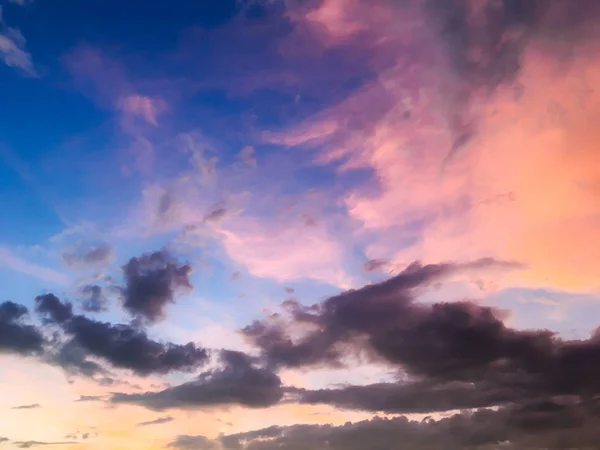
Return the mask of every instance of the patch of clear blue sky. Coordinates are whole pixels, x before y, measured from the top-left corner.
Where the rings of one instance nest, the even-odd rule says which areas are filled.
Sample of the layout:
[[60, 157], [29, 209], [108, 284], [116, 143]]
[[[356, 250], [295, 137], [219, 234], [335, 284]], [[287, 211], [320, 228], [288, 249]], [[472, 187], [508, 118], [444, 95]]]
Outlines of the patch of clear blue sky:
[[[255, 145], [259, 162], [283, 153], [278, 171], [286, 179], [280, 195], [300, 195], [307, 189], [339, 189], [341, 191], [372, 174], [367, 171], [353, 171], [340, 176], [332, 166], [317, 167], [309, 164], [315, 150], [285, 150], [280, 147], [262, 144], [252, 132], [280, 128], [304, 119], [356, 89], [371, 75], [367, 72], [354, 74], [349, 81], [339, 85], [335, 76], [321, 78], [317, 84], [275, 90], [266, 85], [255, 91], [238, 93], [234, 78], [229, 78], [228, 55], [244, 38], [223, 32], [212, 41], [196, 41], [185, 33], [191, 27], [213, 30], [239, 18], [240, 3], [235, 0], [209, 1], [175, 1], [167, 6], [161, 2], [108, 0], [88, 3], [77, 0], [38, 0], [25, 8], [7, 3], [4, 13], [7, 23], [21, 30], [41, 78], [25, 78], [11, 68], [0, 66], [0, 144], [5, 151], [0, 162], [0, 197], [5, 213], [0, 221], [0, 244], [14, 247], [46, 245], [49, 238], [71, 225], [86, 221], [94, 223], [102, 230], [118, 224], [139, 199], [142, 188], [152, 181], [164, 181], [189, 168], [188, 162], [174, 151], [172, 139], [180, 133], [198, 130], [218, 144], [220, 164], [231, 164], [245, 145]], [[122, 175], [119, 166], [132, 138], [119, 131], [116, 113], [78, 90], [64, 64], [64, 56], [78, 45], [89, 45], [122, 64], [133, 86], [140, 80], [183, 79], [185, 95], [176, 108], [160, 118], [160, 128], [152, 138], [158, 154], [160, 170], [146, 174]], [[248, 302], [237, 308], [240, 322], [245, 323], [262, 299], [285, 300], [284, 284], [295, 288], [295, 297], [307, 304], [337, 292], [334, 286], [306, 280], [284, 283], [252, 277], [241, 268], [242, 278], [238, 283], [230, 279], [235, 266], [225, 258], [209, 258], [210, 279], [199, 272], [193, 276], [200, 296], [232, 306], [240, 304], [239, 294]], [[3, 294], [29, 305], [40, 292], [54, 291], [74, 301], [77, 296], [66, 287], [0, 268], [0, 278], [8, 288]], [[249, 46], [266, 49], [254, 55], [240, 75], [265, 67], [275, 70], [286, 69], [277, 52], [263, 41], [288, 34], [292, 30], [286, 18], [280, 17], [270, 36]], [[173, 236], [161, 235], [153, 238], [118, 242], [114, 273], [130, 257], [161, 248]], [[67, 272], [66, 267], [46, 255], [26, 252], [22, 255], [32, 262]], [[256, 6], [245, 12], [246, 20], [261, 22], [267, 11]], [[343, 57], [333, 53], [324, 59], [333, 71], [343, 70]], [[206, 87], [188, 92], [186, 82], [206, 81]], [[259, 180], [265, 190], [277, 178], [274, 170], [273, 177]], [[173, 307], [185, 317], [185, 302]], [[198, 45], [198, 51], [189, 55], [190, 46]], [[276, 7], [267, 13], [276, 16], [280, 11]], [[183, 63], [178, 64], [177, 55], [183, 56]], [[162, 95], [160, 91], [146, 93]]]

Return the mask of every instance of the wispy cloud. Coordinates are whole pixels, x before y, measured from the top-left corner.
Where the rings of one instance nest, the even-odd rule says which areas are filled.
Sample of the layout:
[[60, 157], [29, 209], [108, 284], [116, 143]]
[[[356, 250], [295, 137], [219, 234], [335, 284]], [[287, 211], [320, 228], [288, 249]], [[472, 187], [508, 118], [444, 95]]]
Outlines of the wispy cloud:
[[21, 405], [10, 408], [16, 410], [37, 409], [42, 407], [41, 406], [39, 403], [34, 403], [36, 404]]
[[64, 274], [55, 270], [38, 265], [28, 261], [15, 254], [6, 248], [0, 247], [0, 266], [15, 271], [40, 279], [40, 280], [62, 285], [68, 284], [69, 278]]
[[154, 425], [158, 425], [167, 423], [171, 422], [175, 419], [174, 418], [170, 416], [165, 416], [167, 417], [161, 417], [154, 420], [150, 421], [141, 422], [137, 424], [137, 427], [141, 427]]
[[[39, 76], [34, 66], [31, 55], [26, 50], [26, 40], [19, 29], [14, 28], [7, 26], [4, 20], [2, 12], [2, 8], [0, 5], [0, 59], [8, 66], [16, 68], [26, 75], [34, 77]], [[21, 0], [18, 4], [25, 4]]]

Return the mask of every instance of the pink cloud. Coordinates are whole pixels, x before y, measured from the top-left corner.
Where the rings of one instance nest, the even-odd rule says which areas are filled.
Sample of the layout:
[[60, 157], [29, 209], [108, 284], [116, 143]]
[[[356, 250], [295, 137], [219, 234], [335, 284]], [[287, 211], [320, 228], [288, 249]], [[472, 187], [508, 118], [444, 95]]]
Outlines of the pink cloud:
[[[492, 96], [477, 84], [467, 85], [450, 70], [444, 48], [425, 26], [415, 26], [410, 39], [391, 29], [368, 30], [379, 35], [379, 45], [371, 49], [393, 59], [393, 67], [379, 69], [379, 76], [342, 101], [292, 129], [264, 135], [268, 141], [291, 146], [306, 145], [322, 149], [314, 163], [337, 163], [340, 170], [368, 167], [375, 175], [371, 183], [346, 192], [342, 199], [351, 218], [360, 221], [363, 234], [368, 236], [367, 257], [389, 259], [401, 266], [415, 259], [430, 261], [470, 259], [489, 256], [524, 262], [530, 269], [513, 277], [510, 282], [575, 290], [599, 289], [597, 278], [600, 245], [595, 237], [600, 220], [600, 161], [596, 143], [600, 138], [592, 125], [600, 115], [600, 96], [585, 87], [600, 84], [600, 67], [590, 55], [596, 54], [594, 49], [582, 47], [567, 67], [554, 60], [542, 39], [530, 41], [519, 77], [520, 87], [506, 83]], [[306, 14], [307, 23], [321, 22], [333, 37], [346, 38], [346, 33], [360, 33], [352, 8], [341, 10], [339, 1], [329, 0], [319, 10]], [[460, 130], [466, 121], [473, 121], [474, 135]], [[466, 99], [457, 100], [451, 92], [468, 92]], [[395, 9], [388, 8], [389, 16], [402, 22]], [[525, 89], [519, 101], [515, 93]]]
[[243, 264], [254, 276], [271, 278], [281, 282], [302, 278], [317, 280], [343, 287], [349, 287], [351, 282], [342, 265], [343, 257], [343, 248], [326, 229], [299, 221], [293, 221], [277, 224], [255, 218], [244, 218], [238, 217], [234, 224], [219, 230], [224, 247], [229, 255], [239, 263]]
[[158, 126], [157, 118], [160, 113], [165, 109], [165, 102], [161, 99], [140, 95], [130, 95], [117, 100], [117, 108], [128, 114], [141, 117], [148, 123], [155, 126]]

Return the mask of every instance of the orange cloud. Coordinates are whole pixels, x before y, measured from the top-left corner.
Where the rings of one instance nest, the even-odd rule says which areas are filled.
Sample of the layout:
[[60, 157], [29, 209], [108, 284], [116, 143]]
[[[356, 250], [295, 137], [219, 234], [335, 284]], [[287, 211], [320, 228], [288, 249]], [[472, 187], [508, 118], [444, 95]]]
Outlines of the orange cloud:
[[[491, 96], [486, 86], [468, 84], [470, 80], [457, 78], [447, 66], [446, 48], [428, 30], [423, 19], [411, 28], [412, 37], [383, 28], [369, 31], [379, 36], [372, 51], [391, 55], [392, 67], [380, 70], [378, 77], [348, 98], [293, 129], [265, 136], [272, 142], [290, 145], [316, 144], [323, 149], [315, 163], [338, 162], [340, 169], [371, 168], [375, 174], [373, 185], [347, 192], [343, 199], [350, 217], [359, 221], [363, 231], [375, 236], [367, 247], [368, 258], [388, 258], [400, 264], [419, 258], [427, 261], [464, 260], [488, 256], [524, 262], [530, 269], [514, 276], [511, 283], [571, 290], [591, 290], [600, 288], [597, 276], [600, 263], [600, 242], [597, 238], [600, 222], [600, 133], [595, 125], [600, 114], [600, 95], [589, 88], [600, 83], [600, 66], [594, 57], [598, 52], [582, 40], [572, 43], [577, 53], [566, 62], [559, 59], [551, 41], [542, 35], [530, 40], [521, 57], [521, 67], [515, 83], [501, 83]], [[352, 8], [341, 11], [338, 0], [330, 0], [306, 16], [307, 23], [320, 22], [335, 36], [358, 33]], [[457, 134], [457, 122], [471, 120], [474, 133]], [[403, 21], [398, 10], [388, 8], [389, 15]], [[469, 92], [467, 99], [458, 101], [453, 93]]]

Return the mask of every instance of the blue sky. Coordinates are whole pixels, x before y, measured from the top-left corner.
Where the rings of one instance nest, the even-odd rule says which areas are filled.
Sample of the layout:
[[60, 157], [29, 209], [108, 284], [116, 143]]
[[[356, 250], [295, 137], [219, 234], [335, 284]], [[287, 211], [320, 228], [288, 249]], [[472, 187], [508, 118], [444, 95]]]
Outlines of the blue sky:
[[[599, 296], [599, 135], [593, 125], [598, 116], [600, 67], [595, 59], [599, 38], [593, 22], [600, 13], [590, 1], [588, 18], [557, 0], [548, 0], [547, 9], [522, 6], [508, 0], [461, 6], [460, 1], [324, 0], [211, 0], [160, 2], [133, 0], [0, 0], [0, 269], [1, 303], [11, 301], [29, 310], [0, 324], [0, 384], [11, 396], [0, 403], [0, 444], [20, 448], [49, 444], [86, 449], [121, 448], [229, 449], [226, 438], [247, 440], [252, 449], [269, 450], [264, 429], [272, 425], [287, 427], [276, 439], [281, 448], [294, 448], [296, 427], [305, 423], [307, 436], [321, 436], [316, 425], [386, 418], [396, 434], [398, 413], [420, 422], [422, 414], [435, 416], [430, 430], [443, 429], [447, 415], [467, 407], [364, 406], [346, 400], [309, 400], [343, 388], [395, 389], [408, 378], [413, 389], [439, 379], [426, 371], [444, 358], [432, 346], [428, 363], [416, 364], [411, 352], [391, 355], [373, 329], [356, 325], [382, 313], [378, 301], [408, 308], [400, 315], [416, 322], [388, 325], [411, 335], [417, 349], [420, 320], [447, 308], [464, 308], [470, 333], [483, 318], [525, 340], [552, 331], [557, 354], [576, 345], [595, 345]], [[124, 359], [121, 347], [105, 350], [111, 332], [131, 333], [164, 352], [190, 341], [190, 366], [143, 366], [137, 354]], [[278, 401], [263, 405], [257, 417], [247, 386], [230, 386], [225, 400], [207, 404], [203, 396], [222, 391], [207, 382], [227, 380], [239, 369], [281, 384]], [[39, 333], [40, 347], [25, 355], [10, 338], [5, 350], [1, 334], [17, 325]], [[364, 295], [362, 315], [345, 331], [340, 301]], [[33, 433], [16, 414], [29, 413], [44, 425]], [[86, 341], [79, 327], [96, 327], [96, 344]], [[385, 280], [414, 280], [377, 300], [393, 283]], [[71, 414], [72, 400], [82, 396], [98, 397], [99, 402], [81, 402]], [[176, 394], [194, 383], [189, 406]], [[89, 306], [92, 286], [99, 291], [97, 310]], [[521, 434], [500, 437], [519, 449]], [[480, 400], [474, 407], [514, 408]], [[78, 369], [64, 354], [79, 351]], [[329, 428], [329, 439], [353, 429]], [[22, 380], [16, 374], [31, 370], [40, 372]], [[13, 404], [45, 406], [11, 410]], [[227, 350], [244, 352], [237, 360]]]

